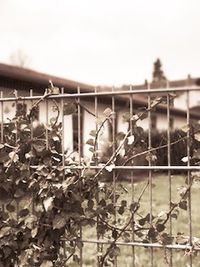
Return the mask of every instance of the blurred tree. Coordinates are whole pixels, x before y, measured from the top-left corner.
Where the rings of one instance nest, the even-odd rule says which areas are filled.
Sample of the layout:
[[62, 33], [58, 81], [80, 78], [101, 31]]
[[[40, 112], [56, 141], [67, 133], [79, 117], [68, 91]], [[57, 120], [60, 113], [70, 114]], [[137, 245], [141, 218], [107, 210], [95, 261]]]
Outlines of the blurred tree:
[[161, 82], [166, 81], [166, 78], [162, 69], [162, 64], [159, 58], [154, 62], [153, 77], [153, 82]]
[[30, 59], [28, 55], [21, 49], [18, 49], [10, 55], [10, 60], [11, 64], [15, 65], [16, 66], [22, 67], [23, 68], [28, 66], [30, 62]]

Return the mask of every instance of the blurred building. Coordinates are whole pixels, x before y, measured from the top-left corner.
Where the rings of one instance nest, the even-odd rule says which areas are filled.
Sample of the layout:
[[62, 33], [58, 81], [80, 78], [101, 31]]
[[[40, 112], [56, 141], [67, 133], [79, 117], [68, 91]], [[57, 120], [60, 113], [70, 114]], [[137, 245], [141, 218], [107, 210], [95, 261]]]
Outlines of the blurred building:
[[[72, 94], [77, 93], [77, 89], [82, 93], [86, 93], [98, 91], [112, 91], [113, 89], [109, 87], [95, 87], [90, 85], [41, 73], [28, 69], [4, 64], [0, 64], [0, 85], [1, 97], [11, 98], [18, 96], [43, 95], [49, 83], [50, 79], [56, 87], [63, 88], [63, 93]], [[99, 107], [95, 111], [95, 96], [86, 96], [80, 100], [80, 135], [83, 153], [88, 154], [89, 146], [85, 145], [89, 137], [90, 131], [96, 128], [95, 112], [100, 117], [106, 108], [112, 108], [113, 98], [108, 94], [96, 97], [96, 102]], [[132, 95], [131, 99], [129, 95], [115, 95], [114, 100], [115, 102], [116, 126], [115, 132], [126, 131], [128, 127], [128, 123], [124, 122], [123, 115], [129, 111], [130, 105], [130, 100], [132, 99], [133, 113], [143, 112], [148, 105], [148, 94], [137, 93]], [[186, 100], [186, 93], [176, 93], [170, 104], [170, 129], [180, 128], [186, 124], [186, 109], [187, 105]], [[59, 117], [60, 122], [64, 122], [65, 136], [64, 144], [66, 149], [70, 150], [77, 149], [78, 135], [78, 118], [77, 113], [70, 115], [64, 115], [64, 119], [61, 118], [62, 111]], [[142, 90], [148, 87], [156, 89], [161, 87], [164, 88], [192, 87], [200, 84], [200, 80], [189, 77], [184, 80], [171, 81], [167, 83], [153, 83], [148, 86], [146, 81], [143, 85], [132, 86], [132, 90]], [[151, 115], [151, 127], [159, 131], [166, 130], [168, 126], [167, 119], [167, 105], [163, 103], [158, 105]], [[48, 100], [47, 102], [43, 101], [39, 106], [37, 118], [41, 123], [48, 123], [51, 117], [55, 117], [52, 100]], [[19, 98], [15, 106], [9, 101], [2, 104], [1, 123], [5, 123], [16, 114], [21, 107], [22, 102]], [[200, 120], [200, 114], [199, 110], [200, 100], [200, 91], [190, 92], [190, 97], [189, 106], [191, 110], [190, 117], [193, 120]], [[112, 126], [108, 123], [104, 128], [104, 141], [112, 139]], [[149, 128], [149, 123], [147, 118], [137, 123], [146, 130]], [[124, 86], [120, 88], [115, 88], [115, 91], [130, 90], [130, 86]], [[27, 111], [35, 101], [25, 101]], [[165, 91], [162, 93], [153, 93], [152, 99], [158, 96], [166, 95]], [[73, 101], [71, 98], [62, 100], [65, 102]], [[59, 106], [62, 106], [60, 100], [56, 100]]]

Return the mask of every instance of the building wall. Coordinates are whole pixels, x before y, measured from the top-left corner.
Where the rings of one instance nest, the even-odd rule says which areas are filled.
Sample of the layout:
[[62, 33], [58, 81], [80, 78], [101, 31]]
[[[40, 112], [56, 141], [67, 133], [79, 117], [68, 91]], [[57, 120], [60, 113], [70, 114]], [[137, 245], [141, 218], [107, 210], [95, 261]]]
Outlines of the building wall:
[[[174, 107], [177, 108], [184, 110], [188, 109], [187, 108], [187, 93], [184, 93], [178, 96], [174, 99]], [[191, 108], [195, 106], [199, 106], [200, 104], [200, 91], [190, 91], [189, 94], [189, 108]]]
[[[90, 133], [91, 131], [96, 129], [96, 120], [94, 116], [90, 114], [83, 108], [82, 110], [83, 114], [83, 130], [82, 134], [83, 146], [83, 154], [89, 158], [91, 158], [92, 154], [89, 150], [90, 146], [86, 144], [88, 139], [91, 138]], [[65, 115], [63, 120], [64, 122], [64, 149], [72, 153], [73, 149], [73, 128], [72, 115]], [[49, 123], [51, 118], [55, 118], [57, 115], [57, 113], [53, 107], [56, 104], [51, 100], [45, 101], [40, 103], [39, 121], [44, 124]], [[128, 107], [116, 106], [116, 110], [118, 110], [116, 118], [117, 132], [126, 132], [128, 128], [128, 123], [123, 121], [123, 114], [129, 111]], [[9, 102], [5, 102], [3, 105], [3, 114], [1, 114], [1, 119], [3, 116], [3, 121], [7, 123], [15, 116], [16, 110], [16, 104]], [[107, 123], [105, 124], [99, 138], [99, 148], [102, 150], [109, 146], [110, 138], [110, 130]], [[167, 130], [168, 126], [167, 121], [167, 116], [164, 114], [156, 113], [152, 113], [152, 118], [156, 118], [156, 128], [161, 131], [163, 130]], [[186, 123], [186, 118], [176, 117], [178, 116], [172, 116], [173, 122], [173, 129], [182, 128]], [[82, 101], [81, 100], [81, 104], [87, 108], [90, 112], [95, 113], [94, 102]], [[109, 107], [111, 108], [109, 104], [102, 103], [98, 105], [98, 116], [102, 117], [105, 109]], [[142, 127], [145, 131], [149, 129], [149, 124], [148, 119], [144, 119], [143, 121], [138, 121], [137, 125]], [[30, 110], [31, 106], [36, 101], [26, 101], [27, 109]], [[59, 118], [58, 122], [62, 122], [62, 112], [60, 112]], [[61, 103], [57, 100], [57, 104], [60, 110], [61, 108]], [[184, 96], [182, 100], [184, 102]]]

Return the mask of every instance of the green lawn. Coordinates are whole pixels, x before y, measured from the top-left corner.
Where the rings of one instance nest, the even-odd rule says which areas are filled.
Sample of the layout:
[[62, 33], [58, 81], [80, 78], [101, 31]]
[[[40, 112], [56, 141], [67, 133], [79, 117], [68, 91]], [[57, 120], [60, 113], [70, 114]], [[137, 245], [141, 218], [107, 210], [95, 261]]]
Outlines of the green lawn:
[[[152, 188], [153, 194], [153, 214], [157, 214], [168, 209], [169, 205], [169, 179], [167, 175], [156, 175], [153, 179], [153, 184]], [[199, 199], [200, 193], [200, 189], [195, 186], [192, 189], [192, 217], [193, 235], [199, 237], [200, 237], [200, 207]], [[183, 232], [187, 236], [189, 232], [188, 219], [188, 211], [181, 210], [177, 220], [175, 219], [172, 220], [173, 231], [173, 235], [175, 235], [179, 232]], [[150, 249], [141, 247], [135, 247], [135, 262], [137, 267], [142, 267], [151, 266], [150, 261]], [[96, 266], [96, 244], [84, 244], [83, 251], [83, 256], [84, 266], [91, 267]], [[121, 254], [118, 258], [117, 262], [118, 262], [117, 266], [122, 267], [132, 267], [132, 247], [120, 246]], [[172, 201], [175, 202], [179, 199], [179, 195], [176, 189], [185, 184], [186, 177], [175, 175], [171, 177], [172, 183]], [[189, 260], [188, 256], [184, 256], [184, 251], [179, 251], [175, 250], [173, 253], [173, 266], [188, 266], [187, 264]], [[153, 249], [153, 266], [168, 266], [164, 257], [164, 249]], [[142, 197], [141, 204], [140, 214], [145, 215], [149, 210], [150, 205], [149, 198], [149, 189], [147, 189]], [[120, 189], [121, 194], [121, 198], [125, 199], [131, 204], [131, 186], [129, 182], [123, 182], [123, 186], [129, 189], [127, 193], [123, 190]], [[83, 237], [89, 239], [96, 238], [95, 232], [95, 228], [83, 229]], [[146, 182], [145, 180], [134, 184], [135, 197], [136, 201], [140, 193]], [[200, 267], [200, 254], [197, 254], [197, 256], [193, 257], [193, 266]], [[117, 184], [117, 189], [122, 187], [118, 184]], [[74, 264], [69, 266], [75, 266]]]

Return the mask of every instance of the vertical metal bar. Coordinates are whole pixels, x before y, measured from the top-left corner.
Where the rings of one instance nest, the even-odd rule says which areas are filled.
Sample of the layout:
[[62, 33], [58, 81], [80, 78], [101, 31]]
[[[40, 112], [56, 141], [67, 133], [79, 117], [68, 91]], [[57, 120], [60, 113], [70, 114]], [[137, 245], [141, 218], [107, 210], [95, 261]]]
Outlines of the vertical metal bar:
[[[30, 136], [32, 142], [34, 136], [33, 133], [33, 119], [34, 118], [30, 117], [31, 131], [31, 135]], [[32, 213], [34, 214], [35, 213], [35, 209], [34, 200], [32, 203]], [[34, 96], [33, 95], [33, 91], [34, 90], [30, 89], [30, 97]], [[31, 100], [30, 104], [31, 102], [31, 109], [33, 105], [33, 100]], [[31, 153], [33, 149], [32, 143], [31, 141]]]
[[[171, 140], [170, 131], [171, 133], [170, 124], [170, 95], [168, 92], [167, 97], [167, 127], [168, 125], [167, 132], [167, 156], [168, 166], [171, 166]], [[171, 170], [168, 170], [168, 174], [169, 192], [169, 209], [171, 208], [172, 198], [172, 189], [171, 182], [172, 184], [171, 177]], [[171, 238], [172, 236], [172, 218], [170, 214], [169, 223], [169, 232]], [[172, 267], [173, 263], [172, 262], [172, 250], [170, 250], [170, 259], [169, 261], [170, 267]], [[169, 87], [169, 83], [167, 80], [167, 90]]]
[[[62, 150], [62, 166], [64, 171], [65, 163], [65, 158], [64, 154], [65, 154], [64, 144], [64, 140], [65, 134], [64, 136], [65, 131], [64, 116], [64, 100], [65, 99], [61, 98], [61, 110], [60, 112], [62, 125], [61, 134], [62, 138], [61, 142]], [[61, 93], [63, 96], [64, 92], [64, 88], [61, 88]], [[65, 178], [65, 173], [63, 170], [63, 181]]]
[[[46, 99], [45, 102], [46, 117], [46, 126], [48, 126], [49, 120], [49, 107], [48, 102], [49, 104], [48, 99]], [[46, 138], [46, 148], [48, 151], [49, 146], [48, 131], [48, 127], [46, 127], [46, 132], [45, 130], [46, 134], [45, 132]]]
[[[4, 103], [5, 102], [1, 101], [1, 143], [5, 142], [4, 141], [4, 115], [3, 111], [4, 107]], [[1, 97], [3, 100], [3, 91], [1, 91]]]
[[[17, 222], [19, 218], [19, 202], [17, 198], [16, 203], [16, 210]], [[17, 106], [18, 102], [17, 97], [18, 99], [18, 92], [19, 91], [15, 90], [15, 94], [16, 100], [15, 99], [16, 108], [16, 112], [17, 110]], [[15, 124], [16, 130], [16, 136], [15, 139], [17, 143], [18, 135], [18, 123], [16, 119], [17, 124], [16, 122]]]
[[[78, 97], [77, 101], [78, 105], [77, 109], [78, 115], [78, 146], [79, 162], [79, 167], [81, 164], [81, 156], [82, 152], [81, 147], [82, 143], [81, 145], [81, 112], [80, 101], [80, 97]], [[80, 250], [80, 267], [84, 266], [83, 265], [83, 257], [82, 240], [82, 227], [80, 224], [80, 243], [81, 241]], [[77, 93], [80, 94], [80, 88], [78, 85], [77, 89]], [[81, 174], [79, 171], [79, 178], [81, 178]], [[81, 192], [81, 187], [80, 190]]]
[[[31, 126], [31, 141], [33, 138], [33, 119], [31, 116], [30, 120]], [[34, 96], [33, 95], [33, 91], [34, 90], [30, 89], [30, 97]], [[33, 100], [31, 100], [31, 109], [33, 105]], [[32, 149], [32, 144], [31, 146], [31, 151]]]
[[[62, 159], [63, 175], [63, 182], [65, 179], [65, 153], [64, 144], [65, 132], [64, 115], [64, 100], [65, 99], [61, 98], [60, 107], [60, 113], [62, 126], [61, 131], [61, 145]], [[67, 258], [66, 241], [63, 241], [63, 253], [65, 258]], [[62, 86], [61, 91], [62, 96], [64, 93], [64, 89]]]
[[[98, 242], [97, 245], [97, 266], [99, 267], [101, 263], [101, 256], [99, 256], [102, 251], [102, 249], [103, 245], [100, 245]], [[95, 164], [97, 167], [98, 163], [98, 137], [97, 135], [97, 140], [96, 144], [94, 148], [94, 158]], [[95, 96], [94, 103], [95, 114], [95, 118], [98, 118], [98, 98], [99, 97]], [[97, 225], [96, 229], [97, 239], [98, 241], [100, 238], [99, 232], [98, 230], [99, 220], [99, 216], [97, 213]], [[98, 124], [96, 119], [95, 121], [95, 128], [96, 134], [98, 131]], [[97, 196], [97, 205], [98, 207], [99, 199], [99, 193]], [[97, 87], [95, 87], [95, 93], [97, 93]]]
[[[1, 102], [1, 142], [3, 145], [4, 141], [4, 115], [3, 111], [4, 105], [3, 106], [4, 102], [2, 100]], [[4, 204], [2, 204], [2, 205], [2, 209], [4, 212], [5, 208]], [[1, 97], [3, 100], [3, 91], [1, 91]]]
[[[189, 131], [187, 133], [187, 158], [188, 156], [187, 166], [190, 166], [190, 112], [189, 107], [190, 109], [189, 96], [189, 91], [188, 89], [186, 93], [187, 99], [186, 97], [187, 105], [187, 124], [189, 127]], [[191, 201], [191, 189], [189, 189], [188, 196], [188, 204], [189, 228], [189, 240], [191, 246], [192, 244], [192, 218]], [[191, 176], [190, 170], [189, 172], [188, 170], [187, 176], [187, 180], [188, 186], [191, 186], [192, 181]], [[192, 255], [190, 255], [189, 258], [189, 266], [192, 267], [193, 263], [192, 259]]]
[[[116, 149], [116, 120], [115, 103], [115, 98], [116, 97], [112, 96], [112, 149], [113, 154], [115, 153]], [[116, 206], [116, 173], [114, 169], [112, 173], [113, 183], [114, 196], [113, 200], [115, 209], [115, 212], [114, 219], [116, 225], [116, 217], [117, 213]], [[117, 267], [117, 257], [115, 257], [115, 259], [114, 266]], [[114, 91], [114, 87], [112, 87], [112, 92]]]
[[[148, 149], [150, 149], [152, 148], [151, 135], [152, 128], [151, 115], [151, 93], [149, 93], [148, 96], [148, 120], [149, 124], [148, 137]], [[153, 171], [149, 170], [149, 193], [150, 211], [150, 225], [152, 225], [152, 172]], [[150, 248], [151, 259], [150, 262], [152, 267], [153, 267], [153, 248]], [[151, 155], [149, 155], [149, 166], [151, 166]], [[150, 85], [148, 82], [148, 89], [150, 92]]]
[[[129, 120], [130, 128], [130, 133], [132, 137], [133, 134], [133, 126], [132, 122], [133, 112], [133, 103], [132, 94], [130, 93], [129, 99], [130, 111], [129, 109], [130, 115], [130, 122]], [[134, 198], [135, 190], [133, 176], [134, 178], [133, 171], [131, 171], [131, 203], [134, 203]], [[135, 248], [136, 247], [132, 246], [132, 266], [135, 267]], [[131, 224], [132, 228], [132, 241], [134, 242], [135, 237], [134, 232], [134, 214], [131, 215], [133, 215], [132, 226]], [[132, 92], [132, 86], [130, 86], [130, 92]]]

